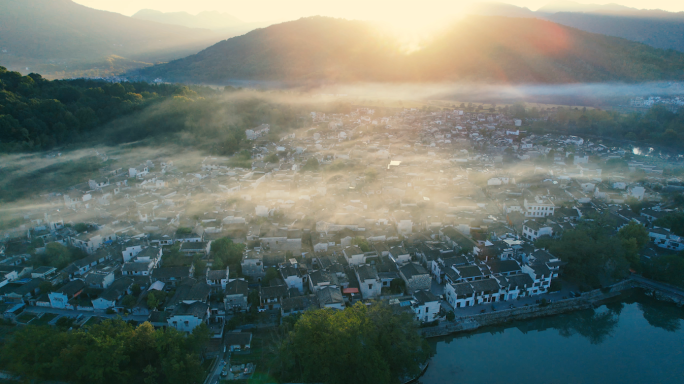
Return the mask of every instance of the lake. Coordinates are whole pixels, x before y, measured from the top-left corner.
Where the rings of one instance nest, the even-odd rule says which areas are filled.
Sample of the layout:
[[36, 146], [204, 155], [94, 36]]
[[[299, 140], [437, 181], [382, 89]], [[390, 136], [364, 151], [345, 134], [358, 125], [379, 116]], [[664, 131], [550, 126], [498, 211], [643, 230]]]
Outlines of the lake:
[[462, 383], [603, 383], [684, 383], [684, 310], [672, 304], [657, 301], [635, 289], [595, 309], [483, 328], [472, 333], [430, 339], [435, 353], [425, 374], [419, 381], [424, 384]]

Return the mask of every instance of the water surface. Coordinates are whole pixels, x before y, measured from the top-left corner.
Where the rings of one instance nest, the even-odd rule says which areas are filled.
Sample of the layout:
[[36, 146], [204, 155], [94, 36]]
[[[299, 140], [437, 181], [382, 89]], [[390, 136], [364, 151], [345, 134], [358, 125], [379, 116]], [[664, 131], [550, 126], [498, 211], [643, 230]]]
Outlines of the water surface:
[[426, 373], [419, 381], [424, 384], [465, 383], [603, 383], [684, 383], [684, 309], [652, 299], [639, 291], [633, 291], [596, 309], [484, 328], [474, 333], [431, 339], [431, 343], [436, 352]]

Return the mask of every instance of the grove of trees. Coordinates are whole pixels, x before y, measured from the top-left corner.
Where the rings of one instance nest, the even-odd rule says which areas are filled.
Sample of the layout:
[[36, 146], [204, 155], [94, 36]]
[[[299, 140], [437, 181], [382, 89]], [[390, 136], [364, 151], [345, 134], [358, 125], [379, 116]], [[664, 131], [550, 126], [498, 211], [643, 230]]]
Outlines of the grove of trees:
[[362, 303], [358, 303], [342, 311], [336, 311], [331, 309], [313, 310], [304, 312], [284, 336], [278, 348], [277, 357], [272, 369], [282, 382], [355, 383], [364, 384], [400, 383], [417, 375], [421, 371], [421, 366], [431, 354], [431, 348], [417, 331], [417, 324], [410, 313], [395, 313], [387, 304], [375, 303], [369, 306]]
[[189, 336], [172, 328], [155, 330], [151, 324], [146, 322], [136, 327], [118, 319], [104, 321], [98, 324], [71, 331], [45, 326], [26, 326], [11, 335], [2, 348], [0, 358], [1, 368], [19, 376], [27, 382], [44, 380], [94, 384], [119, 383], [143, 384], [164, 383], [193, 384], [202, 382], [204, 374], [200, 356], [203, 346], [209, 340], [209, 332], [205, 325], [198, 327]]
[[614, 228], [614, 223], [608, 215], [604, 214], [582, 222], [576, 228], [564, 232], [560, 239], [545, 239], [538, 241], [538, 245], [547, 248], [549, 252], [567, 262], [564, 271], [565, 278], [587, 288], [597, 288], [601, 286], [603, 281], [612, 281], [625, 277], [629, 272], [629, 268], [641, 269], [639, 253], [648, 242], [648, 232], [642, 225], [632, 222], [619, 230], [616, 235]]

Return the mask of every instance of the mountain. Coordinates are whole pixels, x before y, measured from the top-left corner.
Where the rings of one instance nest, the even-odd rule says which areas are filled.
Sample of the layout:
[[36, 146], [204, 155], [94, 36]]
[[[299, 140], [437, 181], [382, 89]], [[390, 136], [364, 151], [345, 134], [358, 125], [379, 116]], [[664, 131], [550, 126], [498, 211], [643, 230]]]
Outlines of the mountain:
[[220, 42], [194, 55], [167, 63], [142, 69], [139, 73], [142, 77], [195, 83], [222, 84], [239, 81], [272, 81], [293, 84], [332, 82], [405, 82], [480, 81], [522, 83], [549, 83], [672, 80], [684, 80], [684, 53], [660, 50], [623, 39], [594, 34], [537, 19], [484, 16], [468, 16], [441, 35], [423, 44], [422, 48], [409, 54], [402, 51], [402, 45], [366, 22], [318, 17], [305, 18], [275, 25]]
[[483, 3], [474, 5], [467, 10], [468, 14], [537, 18], [547, 20], [589, 32], [624, 38], [663, 49], [673, 49], [684, 52], [684, 12], [675, 13], [659, 10], [644, 10], [626, 7], [615, 4], [598, 5], [594, 4], [581, 4], [569, 1], [557, 1], [547, 4], [534, 12], [529, 9], [501, 3]]
[[174, 12], [164, 13], [159, 11], [147, 9], [143, 9], [134, 14], [132, 18], [192, 28], [204, 28], [212, 30], [222, 36], [238, 36], [258, 28], [264, 28], [275, 23], [273, 22], [244, 22], [235, 17], [228, 14], [215, 11], [205, 11], [195, 15], [184, 12]]
[[[49, 76], [56, 73], [63, 73], [68, 76], [72, 67], [77, 66], [82, 70], [97, 70], [104, 62], [119, 62], [122, 57], [130, 64], [136, 62], [140, 65], [171, 60], [192, 54], [226, 37], [206, 29], [196, 29], [135, 19], [120, 14], [92, 9], [67, 0], [11, 0], [0, 2], [0, 64], [14, 70], [41, 72]], [[120, 58], [113, 61], [112, 57]]]
[[658, 18], [631, 16], [620, 16], [592, 13], [580, 13], [561, 12], [553, 14], [545, 15], [542, 18], [564, 25], [590, 32], [619, 37], [663, 49], [673, 49], [684, 53], [684, 20], [678, 20], [674, 17], [666, 18]]
[[593, 12], [617, 14], [625, 12], [637, 11], [637, 9], [624, 6], [612, 3], [600, 5], [598, 4], [584, 4], [571, 1], [560, 0], [545, 5], [538, 9], [537, 12], [542, 13], [573, 12], [587, 12], [585, 13]]
[[214, 30], [218, 30], [233, 27], [239, 24], [243, 24], [243, 22], [235, 17], [225, 13], [220, 13], [216, 11], [208, 11], [202, 12], [196, 15], [192, 15], [186, 12], [176, 12], [162, 13], [164, 12], [148, 9], [143, 9], [134, 14], [131, 18], [181, 26], [192, 28], [204, 28]]

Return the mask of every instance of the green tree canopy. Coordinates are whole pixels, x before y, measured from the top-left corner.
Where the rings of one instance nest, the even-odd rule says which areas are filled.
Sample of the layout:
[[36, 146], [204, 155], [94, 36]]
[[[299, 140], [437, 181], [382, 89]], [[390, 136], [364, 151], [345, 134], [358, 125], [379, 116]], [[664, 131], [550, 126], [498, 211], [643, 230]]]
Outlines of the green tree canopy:
[[430, 348], [417, 331], [417, 325], [412, 315], [404, 313], [400, 314], [394, 313], [387, 304], [373, 303], [370, 307], [360, 302], [342, 311], [328, 309], [307, 311], [295, 322], [293, 329], [286, 334], [279, 348], [278, 358], [273, 367], [284, 382], [317, 382], [334, 384], [341, 383], [371, 383], [375, 384], [390, 383], [399, 383], [418, 374], [421, 364], [430, 356]]
[[227, 266], [235, 266], [240, 264], [244, 251], [245, 245], [240, 243], [234, 243], [231, 239], [224, 237], [212, 242], [211, 247], [211, 254], [214, 260], [213, 267], [216, 269], [223, 269]]
[[202, 345], [208, 341], [208, 331], [205, 325], [198, 326], [189, 337], [173, 328], [157, 330], [148, 322], [135, 327], [121, 320], [106, 320], [99, 324], [71, 331], [66, 331], [46, 326], [31, 326], [23, 327], [10, 337], [2, 348], [0, 361], [7, 370], [28, 380], [55, 380], [74, 383], [89, 383], [101, 384], [126, 382], [133, 384], [170, 383], [174, 384], [201, 383], [204, 372], [199, 358]]

